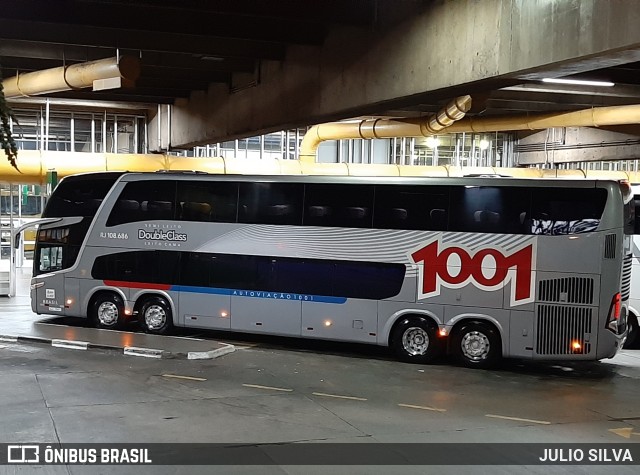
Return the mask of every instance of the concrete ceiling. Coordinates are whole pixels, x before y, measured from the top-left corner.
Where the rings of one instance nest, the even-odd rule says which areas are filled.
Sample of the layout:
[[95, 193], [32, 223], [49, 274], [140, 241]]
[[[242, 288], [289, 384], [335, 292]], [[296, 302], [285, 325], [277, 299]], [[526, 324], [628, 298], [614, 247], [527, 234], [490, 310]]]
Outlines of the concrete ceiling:
[[253, 74], [261, 60], [284, 60], [287, 48], [293, 45], [320, 46], [330, 28], [337, 25], [368, 29], [376, 20], [376, 0], [324, 0], [316, 2], [292, 0], [135, 0], [0, 0], [0, 59], [4, 78], [27, 72], [120, 55], [132, 55], [141, 58], [141, 75], [134, 88], [110, 91], [94, 92], [87, 90], [58, 93], [55, 97], [134, 101], [153, 103], [173, 103], [176, 98], [188, 97], [192, 91], [206, 90], [212, 82], [232, 85], [234, 74]]
[[[0, 0], [0, 61], [3, 77], [75, 63], [127, 54], [141, 58], [141, 75], [134, 88], [95, 92], [88, 90], [63, 92], [50, 96], [74, 99], [172, 104], [177, 98], [188, 98], [195, 91], [206, 91], [212, 84], [221, 83], [233, 88], [236, 79], [255, 74], [261, 61], [283, 61], [288, 48], [298, 45], [320, 47], [330, 30], [336, 26], [372, 30], [382, 15], [396, 15], [391, 21], [398, 22], [418, 8], [423, 10], [432, 2], [416, 0], [220, 0], [216, 1], [176, 0]], [[472, 94], [474, 102], [472, 113], [509, 114], [577, 109], [588, 107], [640, 103], [640, 53], [628, 50], [595, 58], [579, 65], [577, 75], [570, 69], [538, 70], [516, 77], [489, 78], [462, 89], [449, 89], [423, 97], [417, 96], [371, 106], [366, 113], [393, 116], [414, 116], [438, 110], [444, 100], [460, 94]], [[615, 87], [580, 87], [543, 84], [539, 80], [547, 76], [605, 80], [615, 82]]]

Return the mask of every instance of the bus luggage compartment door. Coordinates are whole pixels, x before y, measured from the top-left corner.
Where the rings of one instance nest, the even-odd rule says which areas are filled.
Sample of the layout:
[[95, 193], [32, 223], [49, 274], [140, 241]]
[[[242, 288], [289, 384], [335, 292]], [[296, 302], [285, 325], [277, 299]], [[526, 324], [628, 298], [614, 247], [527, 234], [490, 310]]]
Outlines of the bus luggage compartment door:
[[192, 327], [218, 329], [230, 329], [230, 307], [231, 297], [228, 295], [222, 295], [210, 293], [204, 293], [185, 291], [179, 291], [179, 308], [183, 323], [187, 327]]
[[354, 299], [344, 299], [343, 303], [333, 302], [324, 303], [318, 302], [303, 302], [303, 320], [302, 335], [306, 337], [373, 343], [377, 343], [377, 310], [378, 302], [374, 300]]
[[249, 291], [243, 290], [234, 292], [231, 297], [231, 329], [240, 331], [256, 333], [265, 333], [282, 335], [301, 336], [301, 322], [302, 302], [297, 298], [299, 294], [291, 294], [278, 292], [260, 291]]
[[511, 311], [510, 313], [510, 327], [509, 350], [509, 357], [525, 357], [530, 358], [533, 356], [534, 316], [534, 311]]

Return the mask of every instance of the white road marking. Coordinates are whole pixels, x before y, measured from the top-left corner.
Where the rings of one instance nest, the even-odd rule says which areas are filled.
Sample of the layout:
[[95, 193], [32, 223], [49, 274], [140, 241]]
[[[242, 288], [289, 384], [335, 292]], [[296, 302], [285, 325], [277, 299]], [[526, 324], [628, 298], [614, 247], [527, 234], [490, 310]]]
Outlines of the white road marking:
[[428, 406], [424, 406], [405, 404], [398, 404], [398, 406], [408, 408], [425, 410], [439, 412], [444, 412], [448, 411], [446, 409], [430, 407]]
[[271, 390], [285, 392], [292, 392], [293, 390], [294, 389], [282, 388], [272, 387], [259, 385], [249, 384], [241, 384], [245, 387], [248, 387], [253, 388]]
[[510, 420], [522, 422], [526, 422], [538, 424], [549, 425], [552, 423], [548, 421], [533, 420], [531, 419], [512, 417], [499, 415], [489, 414], [485, 414], [486, 417]]
[[367, 401], [367, 399], [365, 398], [348, 396], [331, 394], [315, 392], [311, 394], [318, 396], [328, 397], [344, 399], [362, 401]]
[[207, 379], [205, 378], [187, 376], [168, 374], [163, 374], [162, 377], [169, 378], [180, 379], [196, 381], [207, 381]]

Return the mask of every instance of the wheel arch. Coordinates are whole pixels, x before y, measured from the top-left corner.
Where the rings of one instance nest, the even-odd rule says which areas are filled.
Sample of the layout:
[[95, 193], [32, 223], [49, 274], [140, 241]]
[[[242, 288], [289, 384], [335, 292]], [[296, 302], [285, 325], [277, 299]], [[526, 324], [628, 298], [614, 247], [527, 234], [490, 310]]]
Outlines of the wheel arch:
[[84, 300], [83, 305], [84, 315], [88, 318], [91, 307], [99, 295], [109, 293], [118, 295], [126, 306], [127, 299], [126, 296], [122, 290], [116, 287], [106, 286], [99, 286], [94, 288], [87, 295]]
[[432, 320], [435, 325], [439, 327], [443, 324], [442, 320], [434, 313], [428, 310], [414, 309], [403, 309], [393, 314], [387, 321], [380, 336], [380, 340], [384, 346], [392, 347], [392, 340], [393, 332], [397, 325], [404, 319], [410, 317], [420, 317]]
[[151, 298], [158, 297], [165, 299], [168, 303], [170, 307], [172, 314], [172, 323], [177, 326], [179, 325], [178, 316], [175, 303], [169, 294], [163, 291], [157, 290], [144, 289], [134, 295], [132, 298], [133, 304], [133, 315], [137, 314], [140, 310], [142, 306], [147, 300]]

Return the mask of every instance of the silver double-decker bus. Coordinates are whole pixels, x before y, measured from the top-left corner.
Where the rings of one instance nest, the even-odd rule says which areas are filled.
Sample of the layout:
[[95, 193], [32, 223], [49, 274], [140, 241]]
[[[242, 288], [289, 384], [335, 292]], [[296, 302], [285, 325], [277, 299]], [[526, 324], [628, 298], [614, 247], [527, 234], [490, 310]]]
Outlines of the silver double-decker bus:
[[89, 318], [97, 327], [113, 329], [134, 318], [147, 333], [167, 334], [176, 326], [390, 345], [403, 361], [426, 363], [447, 352], [467, 366], [484, 367], [503, 357], [543, 360], [595, 360], [614, 356], [625, 338], [634, 212], [629, 184], [617, 181], [524, 179], [480, 177], [442, 178], [211, 175], [193, 172], [95, 173], [66, 177], [53, 192], [42, 217], [56, 219], [38, 229], [31, 288], [32, 308], [35, 313]]

